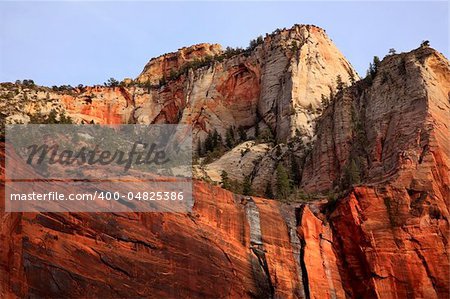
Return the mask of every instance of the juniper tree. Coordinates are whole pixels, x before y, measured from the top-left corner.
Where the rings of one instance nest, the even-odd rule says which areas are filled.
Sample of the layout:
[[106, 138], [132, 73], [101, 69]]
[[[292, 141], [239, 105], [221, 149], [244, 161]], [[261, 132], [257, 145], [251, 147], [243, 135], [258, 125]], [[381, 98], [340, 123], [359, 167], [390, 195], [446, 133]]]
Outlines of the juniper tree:
[[350, 72], [349, 77], [351, 85], [352, 85], [356, 82], [355, 75], [353, 72]]
[[369, 64], [369, 69], [367, 71], [367, 77], [370, 77], [368, 78], [373, 79], [377, 73], [380, 62], [380, 60], [378, 56], [374, 56], [373, 61], [374, 62]]

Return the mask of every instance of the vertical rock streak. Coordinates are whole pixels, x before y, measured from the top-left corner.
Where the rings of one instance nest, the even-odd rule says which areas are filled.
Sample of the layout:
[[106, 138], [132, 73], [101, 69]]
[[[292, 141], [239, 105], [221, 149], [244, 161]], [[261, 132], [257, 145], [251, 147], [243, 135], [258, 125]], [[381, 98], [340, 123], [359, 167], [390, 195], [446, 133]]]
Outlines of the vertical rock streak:
[[[271, 278], [267, 262], [261, 231], [260, 217], [259, 213], [258, 208], [254, 201], [251, 197], [246, 197], [245, 200], [246, 200], [245, 207], [246, 215], [250, 230], [250, 248], [252, 252], [256, 258], [260, 267], [262, 271], [255, 269], [255, 273], [254, 271], [257, 286], [259, 286], [264, 290], [265, 289], [270, 292], [263, 294], [269, 298], [273, 298], [275, 290], [271, 280]], [[264, 275], [260, 278], [260, 273]]]
[[[307, 298], [305, 290], [306, 286], [303, 277], [304, 276], [303, 271], [305, 271], [302, 266], [302, 244], [300, 239], [298, 235], [297, 228], [301, 219], [302, 207], [288, 210], [286, 207], [282, 207], [281, 209], [285, 221], [288, 228], [290, 244], [291, 244], [293, 257], [295, 262], [296, 270], [298, 274], [298, 279], [299, 283], [298, 288], [298, 293], [300, 298]], [[301, 218], [297, 220], [297, 216]], [[306, 281], [307, 284], [307, 278]]]

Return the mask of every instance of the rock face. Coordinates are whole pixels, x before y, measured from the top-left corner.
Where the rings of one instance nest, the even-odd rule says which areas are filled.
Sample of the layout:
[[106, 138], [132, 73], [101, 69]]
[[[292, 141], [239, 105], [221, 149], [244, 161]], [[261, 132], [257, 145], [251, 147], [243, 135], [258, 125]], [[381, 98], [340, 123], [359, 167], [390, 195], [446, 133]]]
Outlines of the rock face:
[[[89, 289], [90, 296], [101, 298], [110, 297], [124, 297], [129, 298], [155, 296], [168, 298], [191, 297], [225, 297], [234, 298], [275, 297], [292, 298], [304, 296], [305, 285], [315, 281], [315, 276], [304, 281], [300, 262], [302, 247], [296, 234], [296, 223], [294, 210], [277, 202], [256, 198], [237, 196], [228, 191], [198, 182], [194, 188], [196, 201], [192, 214], [151, 213], [39, 213], [0, 213], [2, 224], [0, 238], [2, 242], [0, 291], [3, 296], [17, 297], [83, 297]], [[310, 213], [307, 217], [315, 217]]]
[[215, 56], [222, 53], [222, 47], [217, 44], [211, 44], [203, 43], [188, 47], [180, 48], [178, 51], [162, 55], [156, 58], [151, 59], [144, 68], [140, 75], [135, 79], [142, 83], [158, 84], [160, 80], [164, 77], [168, 78], [172, 73], [177, 71], [188, 63], [196, 60], [200, 60], [208, 56]]
[[[78, 123], [138, 123], [142, 124], [161, 123], [180, 123], [193, 125], [194, 146], [206, 139], [207, 134], [215, 130], [225, 139], [228, 130], [233, 129], [236, 135], [239, 129], [244, 129], [248, 137], [255, 137], [255, 132], [265, 136], [271, 135], [278, 142], [285, 142], [295, 136], [302, 138], [305, 143], [310, 143], [314, 136], [315, 123], [323, 108], [322, 97], [327, 97], [336, 90], [338, 76], [347, 84], [358, 77], [351, 65], [331, 41], [323, 29], [312, 25], [296, 25], [290, 29], [278, 30], [267, 36], [253, 48], [231, 54], [223, 51], [219, 45], [201, 44], [185, 48], [150, 60], [134, 83], [118, 87], [88, 87], [65, 92], [56, 92], [47, 88], [18, 90], [12, 98], [22, 105], [14, 105], [12, 111], [7, 114], [9, 123], [28, 122], [27, 116], [37, 111], [48, 113], [53, 109], [63, 111]], [[266, 156], [256, 162], [251, 169], [246, 169], [244, 176], [252, 172], [251, 180], [259, 194], [263, 194], [268, 184], [274, 184], [275, 180], [267, 177], [267, 173], [274, 173], [278, 159], [274, 159], [275, 153], [269, 150]], [[242, 178], [242, 173], [230, 165], [223, 167], [233, 177]], [[21, 108], [25, 97], [35, 99]], [[11, 110], [10, 99], [4, 103]], [[12, 88], [4, 88], [4, 94], [10, 92]]]
[[159, 296], [168, 298], [191, 297], [205, 297], [250, 298], [255, 297], [310, 298], [411, 297], [442, 298], [448, 295], [448, 260], [447, 249], [448, 223], [444, 217], [424, 217], [421, 224], [414, 224], [417, 218], [409, 218], [406, 212], [386, 208], [384, 199], [370, 188], [357, 188], [337, 206], [327, 222], [318, 210], [321, 206], [294, 206], [257, 198], [237, 196], [220, 188], [198, 183], [194, 186], [196, 203], [192, 214], [186, 215], [164, 213], [106, 214], [85, 213], [1, 214], [2, 228], [0, 236], [2, 242], [1, 267], [1, 292], [3, 296], [17, 297], [83, 297], [87, 290], [93, 298]]
[[[200, 181], [194, 183], [195, 206], [190, 214], [147, 213], [4, 213], [4, 192], [0, 192], [0, 297], [104, 297], [310, 298], [445, 298], [449, 296], [450, 265], [449, 256], [450, 144], [449, 139], [450, 99], [450, 65], [447, 59], [431, 48], [423, 47], [408, 53], [388, 56], [377, 67], [376, 74], [338, 92], [328, 107], [322, 107], [321, 98], [335, 88], [337, 74], [347, 83], [355, 75], [351, 67], [328, 39], [323, 30], [313, 26], [295, 26], [268, 36], [252, 50], [186, 72], [160, 86], [95, 87], [66, 93], [43, 88], [33, 89], [2, 87], [9, 100], [1, 102], [3, 115], [9, 121], [26, 121], [27, 111], [47, 112], [53, 109], [66, 112], [80, 122], [119, 123], [188, 123], [193, 125], [198, 139], [205, 138], [207, 132], [215, 129], [224, 136], [230, 126], [243, 127], [249, 136], [254, 136], [257, 128], [271, 131], [278, 142], [288, 140], [288, 144], [256, 143], [250, 141], [239, 144], [217, 160], [204, 166], [203, 171], [217, 181], [222, 169], [238, 180], [250, 174], [255, 187], [262, 189], [273, 180], [276, 164], [298, 159], [299, 187], [310, 193], [341, 192], [334, 198], [287, 204], [274, 200], [238, 195]], [[191, 59], [213, 55], [215, 47], [204, 45], [191, 52], [169, 54], [171, 63], [166, 56], [150, 61], [140, 77], [158, 79]]]
[[[38, 91], [29, 89], [21, 90], [10, 96], [19, 101], [26, 97], [45, 104], [59, 105], [78, 122], [95, 121], [93, 122], [182, 123], [192, 124], [200, 139], [204, 139], [207, 132], [216, 129], [223, 137], [229, 127], [243, 127], [250, 131], [258, 122], [262, 129], [268, 127], [279, 141], [294, 135], [297, 129], [304, 137], [312, 137], [314, 121], [321, 109], [321, 96], [330, 94], [330, 89], [335, 89], [337, 75], [341, 76], [344, 82], [349, 82], [351, 77], [357, 78], [356, 72], [330, 40], [323, 29], [309, 25], [297, 25], [288, 30], [279, 30], [268, 36], [253, 49], [230, 55], [222, 51], [219, 45], [201, 44], [181, 49], [176, 52], [163, 55], [150, 61], [135, 81], [143, 83], [114, 88], [100, 87], [75, 89], [70, 92], [55, 92], [50, 89], [42, 88]], [[24, 108], [16, 107], [18, 111], [27, 114], [32, 113], [40, 107], [33, 106]], [[11, 88], [4, 88], [2, 95], [5, 99]], [[163, 77], [167, 78], [165, 84], [158, 84]], [[171, 74], [181, 69], [186, 70], [175, 75]], [[203, 62], [192, 66], [192, 62]]]
[[[330, 217], [334, 230], [334, 242], [342, 257], [341, 263], [345, 266], [346, 281], [343, 286], [352, 297], [371, 297], [388, 298], [396, 296], [400, 298], [442, 298], [449, 295], [449, 273], [448, 238], [449, 234], [448, 207], [438, 195], [431, 192], [413, 192], [389, 186], [381, 187], [357, 187], [343, 200], [339, 204]], [[355, 279], [362, 280], [365, 284], [356, 284], [352, 283]]]
[[364, 181], [374, 183], [389, 182], [397, 187], [410, 188], [431, 188], [425, 181], [432, 182], [434, 178], [448, 185], [448, 164], [450, 152], [448, 138], [449, 100], [450, 84], [449, 77], [450, 67], [447, 59], [431, 48], [420, 48], [412, 52], [388, 57], [382, 61], [372, 83], [364, 80], [338, 94], [338, 99], [324, 112], [317, 131], [317, 140], [311, 155], [306, 163], [303, 173], [303, 187], [310, 191], [323, 191], [332, 188], [334, 183], [338, 183], [346, 166], [351, 159], [356, 161]]
[[148, 99], [148, 95], [137, 91], [132, 99], [126, 88], [120, 87], [111, 88], [99, 86], [78, 88], [64, 91], [56, 91], [50, 88], [44, 87], [28, 87], [7, 83], [3, 83], [0, 89], [2, 100], [0, 104], [2, 111], [2, 115], [5, 119], [6, 123], [28, 123], [31, 116], [38, 114], [47, 115], [53, 110], [58, 113], [64, 113], [71, 117], [75, 123], [89, 123], [114, 124], [131, 122], [133, 109], [133, 101], [145, 101], [142, 97]]
[[207, 177], [217, 182], [221, 182], [221, 174], [223, 170], [230, 174], [230, 178], [236, 180], [243, 181], [245, 177], [250, 175], [254, 171], [255, 165], [259, 163], [261, 159], [265, 156], [270, 148], [270, 145], [265, 143], [260, 144], [256, 144], [252, 141], [247, 141], [237, 146], [212, 163], [208, 164], [204, 167]]
[[364, 277], [365, 285], [343, 285], [352, 297], [392, 297], [395, 293], [399, 298], [414, 297], [432, 298], [448, 296], [449, 260], [448, 251], [450, 190], [449, 185], [450, 150], [448, 121], [450, 117], [450, 64], [439, 52], [425, 47], [406, 54], [391, 56], [383, 60], [372, 83], [363, 81], [341, 93], [339, 98], [327, 109], [319, 123], [316, 142], [303, 170], [302, 184], [306, 190], [318, 192], [331, 189], [343, 177], [350, 160], [354, 160], [365, 184], [356, 188], [337, 204], [336, 210], [329, 216], [334, 232], [334, 240], [350, 281]]

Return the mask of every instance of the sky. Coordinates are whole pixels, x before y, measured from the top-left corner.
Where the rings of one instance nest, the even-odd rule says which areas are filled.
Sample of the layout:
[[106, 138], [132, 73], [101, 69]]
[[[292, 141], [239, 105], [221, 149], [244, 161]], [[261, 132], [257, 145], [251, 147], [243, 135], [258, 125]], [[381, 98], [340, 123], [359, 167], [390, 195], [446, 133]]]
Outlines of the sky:
[[417, 48], [423, 40], [429, 40], [432, 47], [449, 57], [449, 5], [447, 1], [434, 2], [404, 1], [399, 2], [385, 1], [369, 2], [365, 1], [327, 2], [320, 1], [310, 2], [301, 1], [279, 2], [261, 1], [241, 2], [93, 2], [89, 1], [53, 2], [2, 2], [0, 4], [0, 82], [11, 81], [18, 79], [33, 79], [37, 84], [49, 86], [67, 84], [75, 85], [82, 84], [86, 85], [101, 84], [111, 77], [121, 80], [126, 77], [135, 78], [142, 70], [149, 59], [185, 46], [203, 42], [218, 43], [224, 46], [246, 47], [251, 39], [279, 28], [289, 28], [296, 24], [314, 24], [325, 29], [328, 35], [359, 73], [363, 75], [374, 55], [383, 57], [391, 47], [400, 52]]

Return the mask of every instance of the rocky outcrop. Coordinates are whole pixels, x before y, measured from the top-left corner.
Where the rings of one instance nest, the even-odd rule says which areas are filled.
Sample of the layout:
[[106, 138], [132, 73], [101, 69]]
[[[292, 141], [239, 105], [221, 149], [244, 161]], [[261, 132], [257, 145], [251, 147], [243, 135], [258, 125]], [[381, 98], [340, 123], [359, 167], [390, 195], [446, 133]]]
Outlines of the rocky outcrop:
[[[302, 185], [309, 191], [324, 191], [332, 189], [345, 177], [349, 161], [356, 161], [357, 170], [364, 184], [355, 188], [338, 203], [329, 218], [333, 233], [334, 245], [343, 268], [344, 287], [350, 297], [372, 297], [387, 298], [397, 296], [401, 298], [414, 297], [439, 298], [449, 295], [449, 258], [448, 254], [449, 218], [449, 129], [447, 123], [450, 116], [450, 64], [440, 53], [426, 46], [409, 53], [386, 57], [378, 67], [377, 73], [371, 84], [367, 79], [350, 88], [343, 91], [327, 110], [320, 121], [316, 142], [303, 170]], [[364, 284], [352, 284], [353, 280], [363, 280]]]
[[[396, 187], [417, 190], [433, 190], [432, 182], [439, 183], [443, 186], [449, 184], [448, 174], [450, 149], [448, 139], [448, 121], [450, 114], [449, 94], [450, 90], [450, 65], [447, 59], [431, 48], [423, 47], [411, 52], [387, 57], [379, 64], [377, 73], [372, 80], [365, 79], [339, 93], [337, 98], [324, 113], [319, 123], [317, 131], [317, 140], [303, 170], [302, 185], [305, 190], [312, 192], [329, 190], [339, 184], [350, 161], [355, 160], [362, 181], [368, 183], [389, 183]], [[449, 191], [435, 189], [443, 196]]]
[[[204, 141], [209, 133], [217, 130], [223, 140], [231, 128], [237, 136], [238, 129], [244, 130], [249, 138], [269, 136], [264, 142], [270, 141], [285, 142], [293, 137], [300, 138], [307, 144], [314, 139], [315, 123], [323, 108], [322, 98], [335, 91], [338, 75], [347, 84], [359, 76], [321, 28], [310, 25], [296, 25], [290, 29], [277, 30], [250, 49], [231, 53], [222, 51], [220, 45], [200, 44], [151, 59], [134, 83], [128, 81], [119, 87], [94, 87], [76, 88], [66, 92], [57, 92], [48, 88], [29, 88], [15, 87], [14, 104], [8, 99], [0, 103], [11, 112], [6, 113], [8, 123], [27, 123], [31, 114], [38, 112], [47, 114], [53, 109], [64, 112], [77, 123], [137, 123], [141, 124], [162, 123], [180, 123], [193, 125], [195, 152], [200, 141]], [[258, 157], [251, 169], [246, 166], [244, 172], [238, 171], [229, 164], [218, 169], [228, 171], [235, 179], [250, 175], [258, 195], [264, 194], [267, 184], [274, 184], [275, 178], [267, 176], [274, 173], [279, 159], [274, 151], [267, 151], [267, 157]], [[219, 173], [214, 170], [211, 174], [214, 181], [220, 182]], [[6, 86], [0, 94], [7, 95], [11, 88]], [[306, 154], [303, 150], [296, 154], [301, 158]], [[217, 169], [216, 164], [211, 169]]]
[[[47, 105], [58, 106], [78, 122], [121, 123], [184, 123], [193, 124], [196, 138], [204, 139], [209, 131], [216, 129], [223, 137], [229, 127], [244, 127], [250, 135], [257, 123], [261, 129], [268, 128], [278, 140], [285, 140], [297, 133], [309, 139], [313, 136], [314, 122], [321, 110], [321, 96], [330, 94], [330, 89], [335, 89], [337, 75], [341, 76], [343, 82], [349, 82], [351, 77], [357, 78], [356, 72], [330, 40], [323, 29], [309, 25], [297, 25], [290, 29], [280, 30], [266, 37], [262, 42], [252, 49], [231, 54], [222, 51], [219, 45], [201, 44], [181, 49], [176, 52], [163, 55], [150, 61], [136, 80], [143, 84], [126, 84], [120, 87], [100, 87], [73, 89], [69, 92], [55, 92], [49, 88], [22, 89], [12, 96], [19, 102], [32, 98], [43, 106]], [[45, 114], [47, 110], [33, 102], [25, 107], [17, 107], [15, 114], [31, 114], [38, 110]], [[7, 99], [8, 88], [2, 89], [2, 98]], [[164, 76], [166, 82], [159, 83]], [[4, 101], [3, 105], [12, 106]], [[192, 62], [203, 62], [198, 65]]]
[[[336, 209], [330, 217], [334, 233], [334, 242], [340, 257], [343, 267], [344, 287], [352, 298], [369, 297], [388, 298], [396, 296], [400, 298], [441, 298], [449, 295], [449, 286], [448, 282], [450, 266], [448, 252], [449, 221], [448, 208], [436, 194], [424, 192], [415, 193], [404, 189], [388, 186], [384, 187], [357, 187], [344, 199], [338, 204]], [[353, 280], [361, 280], [364, 284], [353, 284]]]
[[[265, 121], [277, 134], [277, 140], [284, 140], [298, 133], [303, 136], [312, 137], [314, 133], [314, 119], [319, 115], [322, 108], [321, 96], [329, 96], [330, 92], [336, 89], [337, 77], [341, 77], [344, 83], [349, 83], [352, 79], [359, 78], [352, 67], [328, 37], [323, 29], [313, 26], [295, 26], [291, 29], [282, 31], [271, 38], [272, 43], [270, 51], [263, 66], [261, 96], [259, 104], [259, 112]], [[282, 46], [274, 48], [273, 44]]]
[[72, 118], [75, 123], [94, 123], [109, 124], [128, 123], [133, 121], [132, 116], [134, 109], [134, 101], [146, 101], [142, 97], [148, 99], [148, 95], [143, 93], [141, 89], [135, 91], [132, 98], [128, 91], [122, 87], [113, 87], [115, 88], [97, 86], [93, 87], [73, 88], [62, 91], [58, 91], [50, 88], [37, 86], [26, 86], [8, 83], [2, 83], [0, 87], [0, 93], [2, 97], [2, 101], [0, 101], [0, 107], [6, 123], [26, 123], [30, 122], [30, 116], [44, 115], [49, 115], [53, 109], [58, 115], [62, 113]]
[[247, 141], [230, 150], [217, 160], [204, 166], [203, 170], [209, 179], [217, 182], [221, 182], [221, 175], [222, 171], [226, 171], [231, 179], [242, 181], [254, 171], [255, 167], [266, 154], [270, 148], [270, 144], [265, 143], [257, 144], [253, 141]]
[[208, 56], [212, 57], [222, 53], [222, 47], [217, 44], [212, 44], [203, 43], [195, 45], [181, 48], [178, 51], [162, 55], [151, 59], [146, 65], [141, 73], [136, 79], [140, 83], [159, 84], [159, 81], [163, 78], [169, 78], [171, 74], [176, 72], [190, 62], [203, 59]]
[[[247, 142], [236, 146], [219, 159], [203, 167], [203, 173], [217, 181], [224, 169], [236, 180], [249, 175], [257, 189], [263, 190], [267, 183], [275, 183], [274, 169], [278, 163], [288, 164], [297, 161], [301, 188], [311, 193], [330, 193], [328, 199], [288, 204], [256, 197], [241, 196], [196, 180], [194, 184], [194, 206], [191, 213], [4, 213], [4, 192], [0, 193], [0, 293], [2, 297], [85, 297], [127, 297], [326, 298], [446, 298], [449, 293], [449, 184], [450, 150], [448, 121], [450, 114], [450, 66], [447, 59], [431, 48], [422, 47], [409, 53], [388, 56], [377, 66], [376, 74], [338, 92], [320, 117], [321, 109], [320, 99], [335, 87], [337, 74], [347, 83], [353, 73], [351, 67], [329, 41], [323, 30], [313, 26], [295, 26], [268, 36], [252, 50], [190, 70], [160, 86], [140, 85], [86, 88], [68, 93], [20, 87], [11, 94], [11, 86], [1, 90], [10, 100], [1, 102], [3, 116], [12, 116], [9, 121], [27, 121], [23, 111], [64, 111], [80, 122], [119, 123], [188, 123], [193, 125], [199, 140], [215, 128], [223, 137], [230, 126], [245, 128], [248, 136], [254, 136], [257, 123], [259, 130], [269, 130], [280, 144]], [[173, 68], [155, 60], [149, 74], [157, 79]]]

